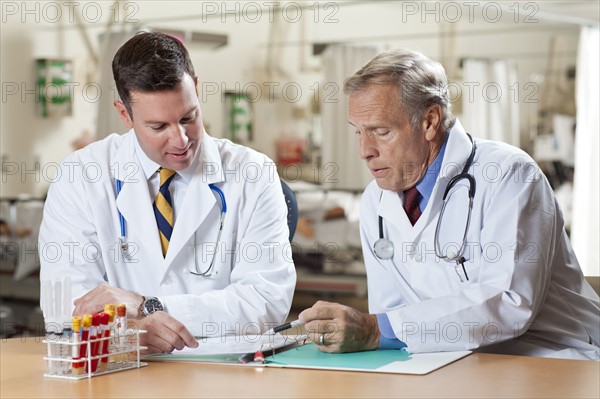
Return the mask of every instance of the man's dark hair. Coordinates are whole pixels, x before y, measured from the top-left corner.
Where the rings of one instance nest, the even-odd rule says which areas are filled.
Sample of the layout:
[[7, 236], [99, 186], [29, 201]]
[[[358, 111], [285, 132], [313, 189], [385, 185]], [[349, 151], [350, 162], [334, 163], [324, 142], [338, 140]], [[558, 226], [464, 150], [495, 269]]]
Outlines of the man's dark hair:
[[112, 63], [113, 74], [118, 93], [131, 118], [131, 92], [135, 91], [146, 92], [154, 92], [172, 89], [178, 86], [183, 79], [184, 73], [188, 74], [193, 78], [195, 74], [188, 52], [181, 42], [175, 38], [158, 32], [139, 32], [122, 46], [117, 52]]

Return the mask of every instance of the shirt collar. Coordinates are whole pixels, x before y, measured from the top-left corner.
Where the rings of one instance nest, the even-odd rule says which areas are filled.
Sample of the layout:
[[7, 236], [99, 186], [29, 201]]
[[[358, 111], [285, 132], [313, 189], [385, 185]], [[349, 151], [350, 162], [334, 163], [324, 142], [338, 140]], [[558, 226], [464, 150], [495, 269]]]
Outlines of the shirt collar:
[[432, 163], [428, 168], [425, 174], [421, 179], [416, 185], [416, 187], [423, 198], [424, 204], [427, 204], [431, 195], [439, 174], [441, 169], [443, 159], [446, 147], [448, 140], [449, 134], [447, 131], [445, 135], [444, 141], [440, 150], [436, 157]]

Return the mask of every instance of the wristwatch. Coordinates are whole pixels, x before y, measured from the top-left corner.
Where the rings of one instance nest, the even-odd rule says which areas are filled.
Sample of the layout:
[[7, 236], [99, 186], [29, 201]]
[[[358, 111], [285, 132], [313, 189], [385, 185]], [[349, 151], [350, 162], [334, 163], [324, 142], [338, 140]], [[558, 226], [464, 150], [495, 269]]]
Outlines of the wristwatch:
[[144, 316], [148, 316], [158, 311], [163, 311], [164, 307], [158, 298], [154, 297], [145, 297], [144, 295], [142, 303], [140, 307], [140, 313], [144, 315]]

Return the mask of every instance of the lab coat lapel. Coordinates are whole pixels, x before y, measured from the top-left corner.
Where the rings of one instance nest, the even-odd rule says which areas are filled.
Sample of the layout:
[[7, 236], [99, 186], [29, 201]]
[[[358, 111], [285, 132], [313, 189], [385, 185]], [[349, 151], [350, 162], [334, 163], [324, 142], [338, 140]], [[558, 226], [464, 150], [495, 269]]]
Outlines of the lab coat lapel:
[[[147, 179], [137, 157], [134, 143], [135, 137], [132, 130], [116, 154], [114, 168], [115, 177], [123, 181], [121, 192], [118, 195], [116, 205], [126, 221], [127, 241], [135, 243], [139, 248], [139, 253], [147, 253], [151, 259], [163, 259], [159, 236], [149, 191]], [[149, 228], [151, 226], [156, 228]]]
[[[221, 207], [208, 184], [224, 181], [222, 170], [220, 154], [217, 146], [210, 136], [204, 133], [200, 158], [192, 179], [189, 184], [180, 210], [175, 209], [176, 215], [176, 220], [169, 246], [165, 260], [165, 272], [177, 256], [185, 247], [188, 242], [193, 236], [204, 221], [211, 210], [216, 206]], [[214, 225], [218, 225], [216, 219]]]
[[[382, 196], [378, 211], [378, 215], [383, 217], [384, 221], [384, 229], [386, 224], [388, 223], [393, 226], [401, 233], [403, 241], [413, 240], [416, 234], [416, 228], [410, 222], [403, 208], [403, 195], [392, 191], [384, 190]], [[384, 230], [384, 235], [386, 234]]]
[[472, 144], [460, 122], [457, 119], [450, 132], [442, 164], [442, 167], [435, 185], [426, 210], [421, 218], [428, 221], [434, 218], [437, 224], [437, 218], [441, 209], [442, 201], [444, 192], [451, 178], [461, 173], [472, 149]]

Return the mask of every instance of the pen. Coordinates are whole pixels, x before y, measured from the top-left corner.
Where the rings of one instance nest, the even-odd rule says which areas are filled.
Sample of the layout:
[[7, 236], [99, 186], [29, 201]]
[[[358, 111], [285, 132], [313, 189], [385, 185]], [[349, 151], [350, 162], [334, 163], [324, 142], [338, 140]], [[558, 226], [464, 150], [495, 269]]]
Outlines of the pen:
[[294, 327], [303, 325], [306, 324], [302, 321], [298, 319], [275, 327], [265, 333], [268, 334], [273, 334], [290, 329]]

